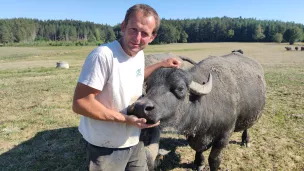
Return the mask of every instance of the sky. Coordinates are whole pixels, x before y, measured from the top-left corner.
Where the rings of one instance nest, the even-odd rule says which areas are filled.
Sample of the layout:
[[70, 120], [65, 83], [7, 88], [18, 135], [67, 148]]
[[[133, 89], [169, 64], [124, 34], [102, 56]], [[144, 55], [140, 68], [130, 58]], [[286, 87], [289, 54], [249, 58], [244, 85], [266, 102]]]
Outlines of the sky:
[[261, 20], [277, 20], [286, 22], [286, 21], [304, 24], [304, 0], [144, 0], [140, 1], [134, 0], [85, 0], [0, 0], [0, 19], [21, 18], [28, 18], [44, 20], [52, 19], [57, 20], [71, 19], [75, 20], [88, 21], [100, 24], [115, 25], [121, 23], [128, 8], [135, 4], [142, 3], [152, 6], [158, 13], [161, 18], [170, 19], [191, 19], [200, 18], [221, 17], [225, 16], [233, 18], [237, 17], [248, 18], [253, 18]]

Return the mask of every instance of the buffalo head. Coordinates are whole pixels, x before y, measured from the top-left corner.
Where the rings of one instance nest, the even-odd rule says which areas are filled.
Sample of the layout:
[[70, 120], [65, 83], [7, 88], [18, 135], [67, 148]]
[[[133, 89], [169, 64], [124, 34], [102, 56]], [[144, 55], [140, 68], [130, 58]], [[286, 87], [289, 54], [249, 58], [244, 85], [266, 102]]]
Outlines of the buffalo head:
[[178, 120], [185, 111], [185, 109], [189, 108], [192, 103], [196, 103], [197, 98], [198, 99], [203, 95], [207, 94], [211, 91], [212, 87], [212, 77], [209, 73], [209, 79], [205, 84], [201, 84], [194, 81], [192, 75], [187, 71], [179, 69], [169, 68], [160, 68], [151, 74], [146, 83], [147, 85], [146, 94], [137, 100], [130, 108], [130, 113], [140, 118], [146, 118], [148, 123], [155, 123], [159, 121], [163, 122], [164, 121], [168, 124], [172, 120]]

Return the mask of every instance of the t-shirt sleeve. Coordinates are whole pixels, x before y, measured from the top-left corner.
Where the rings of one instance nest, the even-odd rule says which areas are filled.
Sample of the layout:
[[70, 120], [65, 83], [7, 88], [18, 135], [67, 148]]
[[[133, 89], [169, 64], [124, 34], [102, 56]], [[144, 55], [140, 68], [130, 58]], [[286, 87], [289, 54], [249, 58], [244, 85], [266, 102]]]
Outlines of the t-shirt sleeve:
[[84, 63], [82, 70], [79, 77], [78, 82], [79, 82], [95, 89], [102, 91], [109, 77], [111, 72], [110, 71], [109, 62], [105, 55], [104, 55], [100, 53], [91, 53], [87, 58]]

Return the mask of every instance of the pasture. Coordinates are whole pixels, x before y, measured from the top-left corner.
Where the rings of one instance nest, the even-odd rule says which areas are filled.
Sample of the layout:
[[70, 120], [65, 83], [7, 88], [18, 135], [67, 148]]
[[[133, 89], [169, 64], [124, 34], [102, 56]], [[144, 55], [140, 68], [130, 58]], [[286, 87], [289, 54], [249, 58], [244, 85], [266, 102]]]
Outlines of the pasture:
[[[74, 114], [71, 109], [72, 97], [80, 70], [86, 56], [95, 47], [90, 46], [86, 47], [0, 47], [0, 170], [85, 170], [85, 158], [84, 143], [77, 129], [79, 121], [79, 115]], [[235, 49], [242, 49], [245, 55], [258, 61], [263, 65], [267, 87], [267, 95], [266, 106], [260, 119], [249, 131], [251, 138], [251, 148], [240, 147], [241, 133], [234, 133], [231, 138], [229, 146], [224, 150], [222, 157], [221, 170], [304, 170], [304, 51], [285, 51], [286, 44], [260, 43], [191, 43], [187, 44], [151, 45], [145, 50], [145, 54], [169, 52], [178, 55], [186, 56], [198, 61], [209, 56], [225, 55]], [[171, 132], [164, 132], [162, 136], [161, 147], [171, 151], [162, 161], [158, 170], [190, 170], [195, 153], [187, 144], [184, 136], [175, 134]], [[57, 61], [67, 61], [70, 65], [70, 69], [55, 69]]]

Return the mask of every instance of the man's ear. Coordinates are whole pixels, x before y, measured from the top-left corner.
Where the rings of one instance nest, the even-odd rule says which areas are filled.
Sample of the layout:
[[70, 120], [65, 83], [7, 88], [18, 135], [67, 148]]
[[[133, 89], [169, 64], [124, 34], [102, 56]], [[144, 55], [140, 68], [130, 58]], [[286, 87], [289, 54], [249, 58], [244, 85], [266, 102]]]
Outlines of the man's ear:
[[121, 32], [125, 32], [126, 26], [126, 24], [124, 20], [121, 24]]
[[157, 35], [158, 34], [152, 34], [152, 35], [149, 42], [150, 43], [154, 40]]

